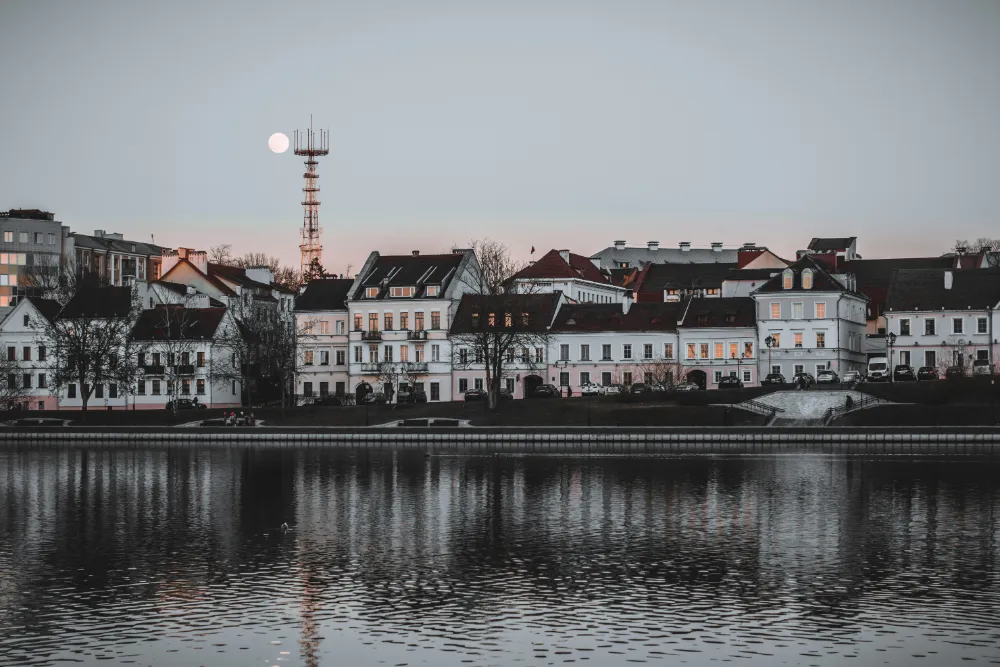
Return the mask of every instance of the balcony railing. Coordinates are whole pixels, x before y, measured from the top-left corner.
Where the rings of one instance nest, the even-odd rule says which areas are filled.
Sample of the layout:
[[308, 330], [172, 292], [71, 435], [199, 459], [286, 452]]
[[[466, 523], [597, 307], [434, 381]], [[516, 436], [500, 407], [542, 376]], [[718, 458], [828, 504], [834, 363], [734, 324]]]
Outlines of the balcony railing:
[[408, 340], [427, 340], [427, 330], [411, 330], [407, 332], [407, 336]]
[[178, 375], [193, 375], [195, 371], [194, 369], [194, 365], [190, 364], [183, 364], [174, 366], [174, 373]]
[[374, 330], [376, 331], [361, 331], [361, 340], [382, 341], [382, 336], [380, 331]]
[[402, 364], [407, 372], [426, 372], [428, 369], [428, 364], [425, 362], [405, 362]]
[[163, 375], [165, 371], [164, 366], [159, 364], [148, 364], [143, 366], [143, 370], [145, 374], [150, 375]]
[[361, 363], [361, 372], [366, 373], [378, 373], [380, 364], [376, 363]]

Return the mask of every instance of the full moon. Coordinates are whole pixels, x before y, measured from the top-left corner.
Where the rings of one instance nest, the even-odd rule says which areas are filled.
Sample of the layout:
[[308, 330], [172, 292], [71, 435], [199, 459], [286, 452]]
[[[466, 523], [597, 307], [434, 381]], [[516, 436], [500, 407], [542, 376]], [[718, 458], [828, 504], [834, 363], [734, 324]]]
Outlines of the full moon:
[[283, 153], [289, 148], [289, 138], [284, 134], [279, 132], [271, 135], [268, 140], [268, 147], [275, 153]]

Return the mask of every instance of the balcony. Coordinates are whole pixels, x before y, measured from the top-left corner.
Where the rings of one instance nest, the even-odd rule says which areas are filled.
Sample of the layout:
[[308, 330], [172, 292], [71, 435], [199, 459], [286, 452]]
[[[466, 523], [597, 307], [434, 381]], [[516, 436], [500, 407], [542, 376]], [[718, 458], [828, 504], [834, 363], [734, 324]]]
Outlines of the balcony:
[[164, 366], [159, 364], [148, 364], [142, 366], [144, 373], [148, 375], [163, 375], [165, 371]]
[[378, 373], [379, 371], [380, 364], [376, 363], [361, 363], [361, 373]]
[[190, 364], [175, 365], [173, 372], [178, 375], [193, 375], [195, 371], [194, 365]]
[[361, 331], [361, 339], [368, 341], [382, 341], [382, 336], [380, 331], [374, 330], [376, 331]]
[[427, 331], [425, 330], [413, 331], [415, 330], [411, 330], [407, 332], [407, 340], [427, 340]]
[[425, 362], [404, 362], [402, 365], [406, 371], [411, 373], [418, 372], [428, 372], [428, 364]]

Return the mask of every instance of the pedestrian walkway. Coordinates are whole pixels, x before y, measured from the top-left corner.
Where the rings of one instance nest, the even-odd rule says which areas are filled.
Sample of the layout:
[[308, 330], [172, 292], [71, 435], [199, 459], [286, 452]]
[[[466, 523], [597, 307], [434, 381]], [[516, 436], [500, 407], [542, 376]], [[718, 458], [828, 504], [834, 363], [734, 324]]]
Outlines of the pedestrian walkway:
[[854, 403], [859, 403], [864, 396], [860, 391], [844, 389], [846, 390], [782, 390], [757, 398], [756, 402], [783, 410], [779, 418], [774, 421], [773, 426], [783, 426], [822, 425], [828, 409], [844, 407], [849, 395]]

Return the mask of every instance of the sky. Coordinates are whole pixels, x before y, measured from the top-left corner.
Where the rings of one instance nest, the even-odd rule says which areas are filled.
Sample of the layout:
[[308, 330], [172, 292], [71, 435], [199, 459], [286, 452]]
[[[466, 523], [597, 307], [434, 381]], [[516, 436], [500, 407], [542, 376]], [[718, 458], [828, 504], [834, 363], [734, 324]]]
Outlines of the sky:
[[325, 267], [333, 273], [356, 271], [369, 252], [439, 252], [483, 238], [502, 240], [521, 261], [555, 247], [589, 255], [621, 238], [636, 246], [655, 239], [663, 245], [756, 242], [789, 257], [813, 236], [857, 236], [862, 256], [935, 255], [950, 249], [956, 239], [1000, 234], [1000, 3], [995, 0], [739, 0], [528, 0], [468, 2], [429, 0], [197, 0], [0, 0], [0, 207], [49, 209], [76, 232], [103, 229], [163, 245], [202, 248], [229, 242], [237, 252], [267, 252], [297, 267], [304, 165], [291, 151], [276, 155], [266, 147], [269, 135], [307, 127], [330, 129], [332, 150], [318, 165]]

